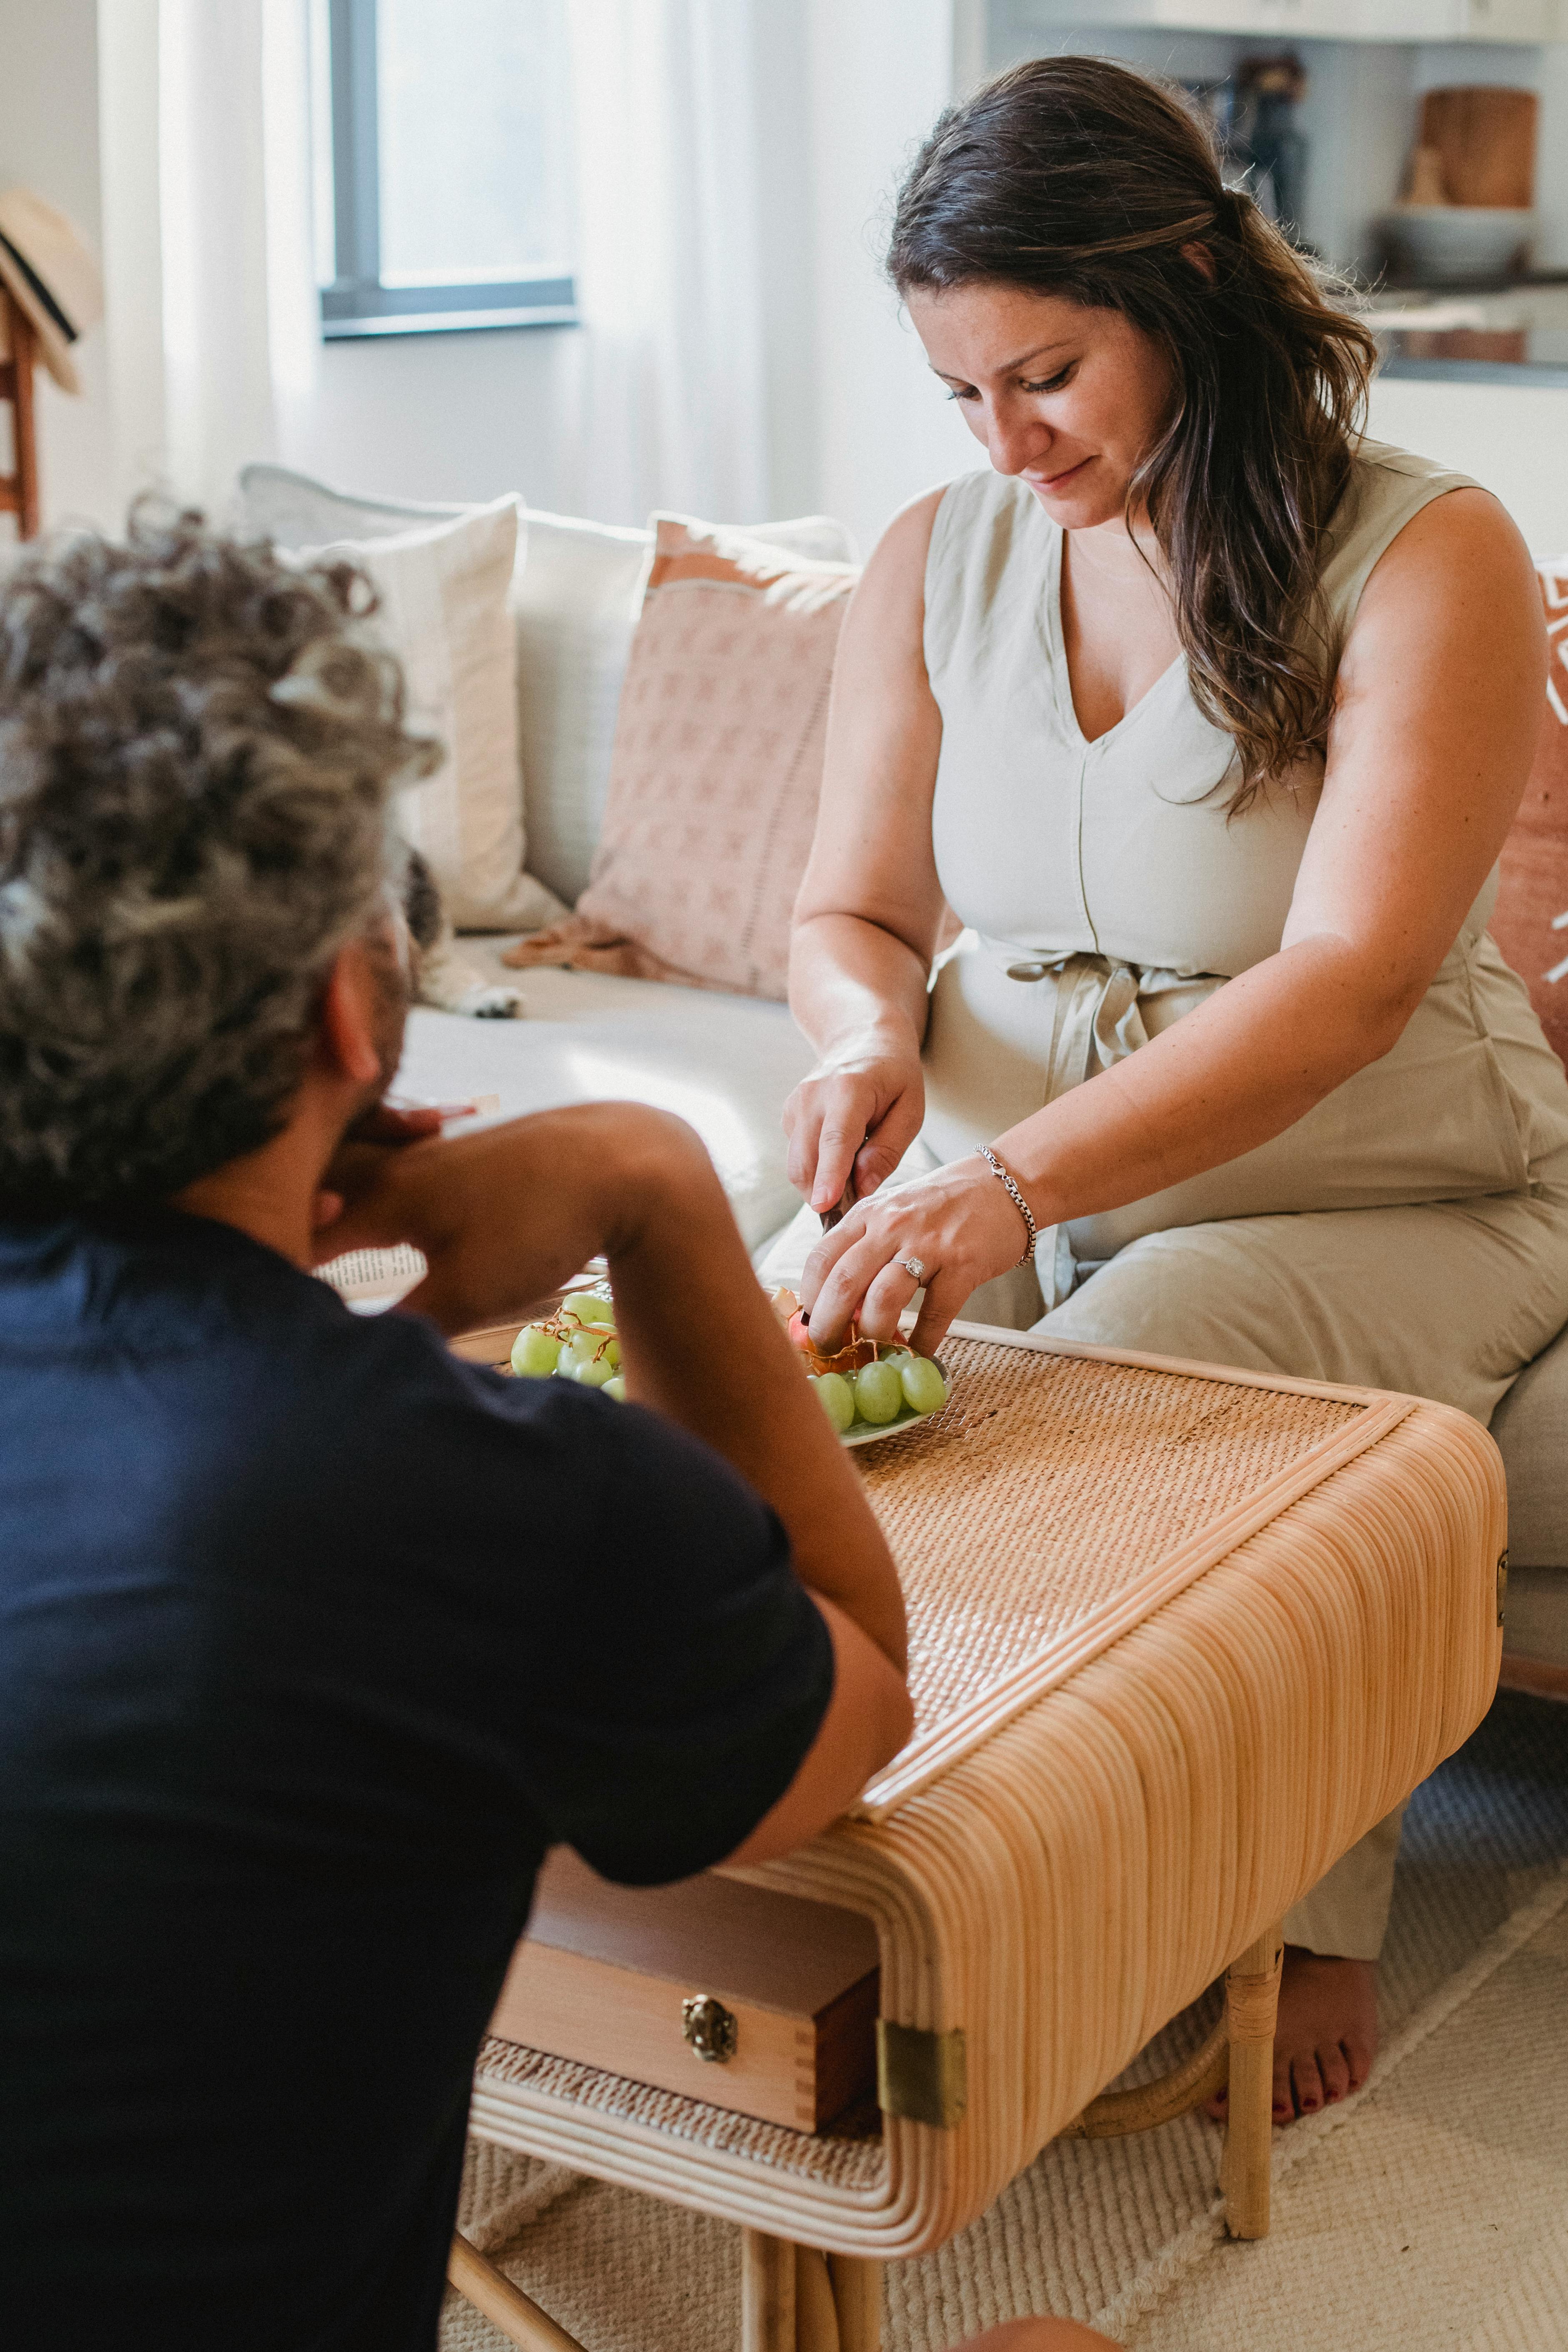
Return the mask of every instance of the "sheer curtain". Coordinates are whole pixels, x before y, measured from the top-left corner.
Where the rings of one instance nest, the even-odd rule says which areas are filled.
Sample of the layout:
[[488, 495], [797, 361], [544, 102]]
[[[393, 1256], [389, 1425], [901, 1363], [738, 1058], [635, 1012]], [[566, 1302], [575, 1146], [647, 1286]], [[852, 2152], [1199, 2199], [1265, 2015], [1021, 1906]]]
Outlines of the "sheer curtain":
[[758, 518], [768, 512], [769, 478], [761, 244], [762, 186], [753, 14], [756, 0], [567, 0], [574, 95], [579, 298], [584, 324], [575, 338], [564, 471], [576, 508], [606, 520], [640, 522], [656, 504], [719, 518]]
[[173, 489], [221, 513], [244, 459], [276, 453], [291, 404], [309, 400], [318, 360], [310, 224], [310, 178], [306, 12], [299, 0], [161, 0], [157, 14], [159, 184], [162, 266], [164, 472]]
[[[768, 511], [768, 453], [752, 12], [759, 0], [566, 0], [572, 63], [578, 285], [584, 326], [563, 336], [555, 417], [561, 481], [575, 511], [639, 522], [656, 504], [731, 518]], [[165, 478], [177, 491], [220, 512], [242, 461], [308, 446], [323, 359], [316, 323], [311, 237], [310, 61], [307, 0], [161, 0], [157, 11]], [[460, 402], [462, 340], [453, 347], [449, 379]]]

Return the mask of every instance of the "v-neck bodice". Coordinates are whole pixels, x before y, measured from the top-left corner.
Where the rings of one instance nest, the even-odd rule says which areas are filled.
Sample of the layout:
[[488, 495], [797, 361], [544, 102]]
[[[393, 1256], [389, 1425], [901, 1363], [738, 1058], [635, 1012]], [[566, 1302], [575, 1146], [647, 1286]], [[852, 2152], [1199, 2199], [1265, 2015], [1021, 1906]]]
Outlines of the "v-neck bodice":
[[1226, 819], [1234, 744], [1199, 712], [1179, 656], [1116, 724], [1090, 742], [1073, 709], [1060, 608], [1062, 533], [1021, 482], [978, 471], [952, 484], [936, 516], [926, 574], [925, 661], [944, 726], [932, 818], [938, 867], [950, 906], [984, 937], [1052, 958], [1082, 951], [1185, 972], [1232, 975], [1278, 950], [1315, 803], [1317, 778], [1307, 773], [1298, 793], [1273, 791], [1234, 823]]
[[1179, 652], [1135, 700], [1125, 707], [1119, 719], [1092, 738], [1087, 735], [1079, 718], [1068, 652], [1063, 595], [1068, 534], [1053, 524], [1046, 593], [1048, 607], [1047, 633], [1057, 671], [1058, 701], [1066, 723], [1074, 730], [1082, 748], [1108, 742], [1122, 730], [1130, 727], [1152, 702], [1157, 707], [1161, 692], [1173, 679], [1185, 683], [1185, 656]]

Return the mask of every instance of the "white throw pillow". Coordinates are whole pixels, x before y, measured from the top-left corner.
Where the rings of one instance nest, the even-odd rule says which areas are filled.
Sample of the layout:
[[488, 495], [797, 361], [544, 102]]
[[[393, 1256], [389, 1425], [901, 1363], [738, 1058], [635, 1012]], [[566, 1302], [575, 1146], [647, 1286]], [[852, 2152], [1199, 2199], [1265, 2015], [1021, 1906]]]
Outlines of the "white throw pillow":
[[341, 539], [355, 541], [400, 535], [443, 521], [455, 520], [475, 510], [471, 505], [398, 501], [341, 491], [316, 478], [272, 462], [252, 461], [240, 469], [238, 483], [241, 528], [268, 537], [289, 551]]
[[516, 639], [518, 718], [529, 866], [561, 898], [574, 901], [587, 883], [607, 790], [620, 693], [652, 550], [652, 534], [529, 510], [525, 518], [525, 551], [510, 593]]
[[552, 893], [523, 870], [524, 838], [518, 752], [514, 634], [508, 604], [518, 541], [517, 502], [509, 497], [455, 518], [384, 536], [337, 539], [296, 551], [302, 561], [347, 557], [369, 576], [381, 600], [375, 625], [403, 664], [411, 727], [437, 736], [447, 751], [439, 771], [404, 795], [399, 814], [405, 836], [429, 863], [452, 920], [461, 929], [499, 931], [536, 929], [562, 911]]

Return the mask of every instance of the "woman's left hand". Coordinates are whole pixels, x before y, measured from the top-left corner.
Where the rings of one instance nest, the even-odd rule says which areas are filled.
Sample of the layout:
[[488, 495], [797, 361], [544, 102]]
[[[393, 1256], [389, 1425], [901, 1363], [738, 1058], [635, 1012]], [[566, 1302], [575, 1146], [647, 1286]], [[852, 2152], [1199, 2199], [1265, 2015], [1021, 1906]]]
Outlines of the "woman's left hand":
[[[889, 1192], [879, 1192], [857, 1204], [819, 1241], [805, 1263], [801, 1288], [812, 1340], [822, 1352], [831, 1352], [852, 1318], [866, 1336], [886, 1342], [898, 1337], [899, 1318], [923, 1286], [925, 1295], [910, 1341], [917, 1352], [931, 1355], [974, 1288], [1019, 1263], [1026, 1233], [1017, 1209], [984, 1161], [970, 1156]], [[906, 1259], [924, 1269], [918, 1280]]]

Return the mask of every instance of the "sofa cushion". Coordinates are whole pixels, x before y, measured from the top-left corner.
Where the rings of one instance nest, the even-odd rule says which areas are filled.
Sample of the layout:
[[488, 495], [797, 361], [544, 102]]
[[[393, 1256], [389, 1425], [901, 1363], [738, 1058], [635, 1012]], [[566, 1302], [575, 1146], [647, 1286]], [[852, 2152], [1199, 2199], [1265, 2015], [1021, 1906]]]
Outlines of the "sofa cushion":
[[[588, 883], [609, 786], [621, 692], [652, 558], [653, 531], [607, 526], [529, 509], [526, 512], [527, 551], [513, 587], [512, 606], [517, 633], [519, 715], [529, 867], [564, 900], [574, 904]], [[828, 517], [814, 516], [739, 527], [742, 535], [809, 562], [854, 562], [854, 543], [842, 526]]]
[[838, 632], [858, 571], [847, 562], [810, 562], [738, 533], [674, 517], [662, 517], [621, 698], [610, 786], [589, 885], [569, 921], [521, 944], [508, 961], [549, 961], [782, 999], [786, 992], [790, 913], [810, 848], [820, 790], [828, 697]]
[[[420, 1008], [410, 1014], [397, 1091], [427, 1101], [498, 1097], [493, 1117], [510, 1117], [570, 1103], [608, 1098], [629, 1098], [677, 1112], [702, 1135], [750, 1249], [756, 1249], [787, 1222], [799, 1204], [786, 1174], [781, 1108], [813, 1057], [784, 1008], [753, 999], [677, 991], [647, 982], [546, 969], [530, 974], [523, 982], [526, 1018], [515, 1023], [474, 1022]], [[470, 942], [473, 958], [501, 978], [494, 946]]]
[[511, 608], [516, 635], [519, 727], [529, 866], [560, 898], [573, 904], [587, 883], [607, 792], [619, 698], [651, 551], [650, 532], [620, 529], [531, 510], [526, 517], [526, 553], [512, 587]]
[[1508, 1476], [1510, 1560], [1521, 1565], [1561, 1570], [1568, 1576], [1568, 1330], [1563, 1333], [1526, 1368], [1494, 1413], [1490, 1431], [1503, 1455]]
[[1568, 1066], [1568, 558], [1538, 561], [1537, 571], [1546, 614], [1551, 653], [1546, 701], [1536, 756], [1522, 803], [1500, 860], [1499, 894], [1489, 928], [1507, 961], [1526, 980], [1535, 1010], [1555, 1051]]
[[[653, 533], [523, 509], [510, 602], [515, 630], [520, 753], [528, 869], [567, 903], [574, 902], [587, 883], [608, 785], [619, 697], [651, 552]], [[239, 486], [243, 526], [292, 548], [340, 538], [374, 540], [462, 516], [470, 507], [392, 499], [345, 492], [289, 467], [257, 460], [241, 469]], [[740, 527], [743, 534], [810, 561], [854, 562], [854, 541], [831, 517], [810, 516]]]
[[240, 469], [238, 483], [243, 527], [290, 550], [340, 539], [363, 540], [396, 536], [412, 530], [458, 519], [472, 509], [465, 504], [401, 501], [342, 492], [312, 477], [270, 462], [253, 461]]
[[501, 931], [541, 925], [561, 911], [558, 900], [523, 869], [524, 845], [518, 757], [514, 634], [508, 605], [518, 542], [517, 502], [509, 497], [453, 518], [366, 539], [344, 537], [295, 550], [299, 561], [352, 561], [370, 578], [380, 601], [374, 625], [399, 657], [405, 681], [409, 723], [440, 740], [445, 755], [436, 774], [402, 795], [402, 829], [437, 877], [447, 910], [458, 929]]

